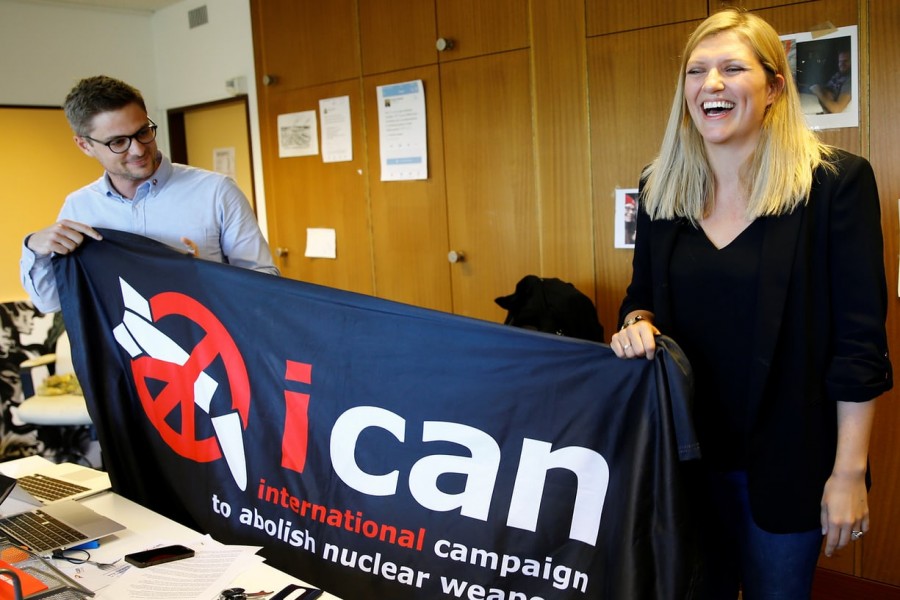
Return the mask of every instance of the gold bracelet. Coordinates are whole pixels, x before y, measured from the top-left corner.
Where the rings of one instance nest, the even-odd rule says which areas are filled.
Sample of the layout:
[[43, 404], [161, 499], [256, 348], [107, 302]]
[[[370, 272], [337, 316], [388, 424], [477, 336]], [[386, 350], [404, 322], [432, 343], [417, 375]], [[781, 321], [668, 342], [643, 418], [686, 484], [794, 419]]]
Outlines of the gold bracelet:
[[638, 314], [624, 322], [620, 330], [620, 331], [625, 329], [638, 322], [644, 320], [644, 318], [642, 315]]

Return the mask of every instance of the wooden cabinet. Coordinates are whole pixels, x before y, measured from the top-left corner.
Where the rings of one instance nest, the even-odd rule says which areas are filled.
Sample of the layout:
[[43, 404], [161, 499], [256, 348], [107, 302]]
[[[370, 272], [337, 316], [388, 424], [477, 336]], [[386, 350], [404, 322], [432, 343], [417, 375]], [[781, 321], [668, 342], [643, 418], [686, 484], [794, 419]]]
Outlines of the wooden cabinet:
[[530, 44], [529, 35], [529, 12], [527, 0], [436, 0], [437, 11], [438, 37], [453, 44], [439, 54], [441, 62], [457, 60], [515, 49], [527, 48]]
[[[362, 95], [359, 83], [360, 68], [357, 8], [355, 0], [312, 1], [308, 0], [264, 0], [251, 3], [263, 161], [270, 243], [283, 276], [371, 295], [374, 290], [372, 247], [369, 239], [370, 223], [365, 177], [366, 161]], [[350, 162], [324, 163], [321, 156], [279, 157], [278, 115], [319, 110], [319, 99], [349, 96], [354, 156]], [[337, 259], [304, 257], [308, 228], [335, 229]]]
[[[528, 0], [493, 0], [486, 2], [479, 0], [359, 0], [360, 32], [363, 71], [366, 75], [386, 72], [441, 62], [457, 60], [529, 47]], [[439, 38], [446, 43], [438, 49]]]
[[[378, 170], [379, 154], [377, 125], [372, 125], [367, 132], [377, 296], [494, 321], [502, 320], [504, 314], [493, 299], [511, 292], [522, 275], [540, 272], [540, 244], [537, 231], [538, 211], [535, 194], [528, 51], [516, 51], [365, 79], [368, 123], [377, 124], [376, 85], [421, 79], [424, 85], [428, 115], [429, 178], [425, 181], [381, 182]], [[462, 259], [450, 264], [448, 253], [455, 250]]]
[[325, 2], [306, 0], [266, 0], [251, 2], [257, 79], [271, 90], [288, 90], [353, 78], [361, 75], [356, 0], [329, 0]]
[[506, 314], [493, 302], [496, 297], [512, 293], [519, 278], [530, 273], [540, 274], [540, 243], [537, 230], [538, 215], [535, 194], [533, 140], [531, 118], [529, 59], [527, 49], [443, 64], [441, 70], [448, 213], [451, 249], [463, 254], [464, 260], [452, 266], [453, 304], [455, 313], [497, 321]]
[[[443, 130], [441, 104], [440, 76], [437, 65], [424, 67], [365, 78], [363, 86], [366, 112], [369, 189], [372, 218], [372, 234], [376, 288], [379, 297], [452, 313], [450, 270], [447, 254], [449, 247], [445, 188]], [[421, 79], [424, 88], [427, 115], [429, 178], [422, 181], [381, 181], [378, 118], [378, 108], [375, 101], [377, 86]]]
[[[587, 36], [592, 36], [636, 30], [654, 26], [665, 25], [705, 18], [709, 15], [708, 3], [718, 3], [720, 0], [643, 0], [639, 2], [611, 2], [607, 0], [586, 0], [587, 28]], [[627, 56], [620, 52], [616, 56]]]
[[414, 0], [359, 0], [360, 28], [360, 40], [363, 71], [365, 75], [395, 71], [403, 69], [437, 63], [436, 34], [436, 15], [434, 3], [430, 1]]
[[[369, 215], [364, 172], [366, 164], [361, 93], [357, 80], [342, 82], [270, 94], [261, 117], [268, 217], [270, 225], [270, 242], [283, 276], [362, 293], [373, 294], [372, 250], [369, 238]], [[354, 154], [351, 162], [322, 163], [321, 156], [278, 158], [277, 115], [313, 110], [318, 111], [319, 99], [349, 96]], [[337, 259], [304, 257], [308, 228], [326, 228], [335, 230], [337, 245]]]
[[[535, 190], [530, 68], [527, 2], [521, 0], [446, 2], [359, 0], [358, 11], [355, 2], [340, 2], [323, 9], [318, 2], [273, 2], [256, 0], [252, 4], [256, 39], [258, 73], [279, 75], [274, 84], [258, 81], [270, 237], [286, 276], [446, 311], [498, 321], [505, 315], [493, 299], [511, 292], [522, 275], [540, 272]], [[420, 78], [425, 86], [430, 174], [426, 181], [381, 181], [376, 87]], [[320, 157], [278, 158], [277, 115], [317, 109], [317, 99], [338, 95], [350, 95], [354, 137], [354, 162], [323, 164]], [[345, 55], [328, 79], [320, 66], [292, 65], [286, 57], [300, 53], [300, 29], [316, 41], [302, 50], [320, 58], [358, 47], [361, 69]], [[338, 242], [338, 260], [309, 259], [302, 255], [307, 227], [335, 228]], [[440, 29], [452, 32], [454, 43], [439, 60], [435, 43]], [[447, 261], [451, 249], [465, 257], [454, 265]], [[267, 40], [270, 31], [280, 31], [287, 39]], [[346, 39], [351, 31], [359, 42]], [[327, 31], [340, 33], [330, 40]]]

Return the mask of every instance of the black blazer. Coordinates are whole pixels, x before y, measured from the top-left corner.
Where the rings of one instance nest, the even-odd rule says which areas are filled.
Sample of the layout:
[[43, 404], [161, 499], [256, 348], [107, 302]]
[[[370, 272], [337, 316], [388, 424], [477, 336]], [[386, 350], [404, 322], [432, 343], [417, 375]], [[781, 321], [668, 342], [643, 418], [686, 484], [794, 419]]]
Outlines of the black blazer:
[[[825, 482], [833, 469], [837, 437], [836, 401], [861, 402], [872, 399], [893, 387], [885, 327], [887, 298], [879, 204], [874, 173], [866, 159], [841, 151], [836, 158], [837, 173], [818, 168], [808, 202], [789, 215], [765, 218], [758, 305], [754, 320], [754, 339], [734, 341], [751, 344], [750, 385], [751, 414], [755, 416], [747, 451], [751, 509], [757, 525], [772, 532], [794, 532], [820, 527], [820, 502]], [[680, 220], [651, 220], [643, 209], [638, 216], [632, 280], [620, 311], [620, 322], [632, 310], [645, 309], [655, 313], [654, 323], [664, 335], [672, 318], [668, 262], [681, 225]]]

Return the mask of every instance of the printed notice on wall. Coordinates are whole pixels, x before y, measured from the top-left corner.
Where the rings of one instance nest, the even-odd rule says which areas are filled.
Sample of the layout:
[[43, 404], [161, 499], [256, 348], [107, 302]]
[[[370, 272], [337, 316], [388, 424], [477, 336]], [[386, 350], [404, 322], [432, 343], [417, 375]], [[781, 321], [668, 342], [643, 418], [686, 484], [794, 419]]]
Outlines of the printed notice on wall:
[[318, 136], [315, 110], [278, 115], [277, 121], [279, 148], [279, 157], [289, 157], [312, 156], [318, 154]]
[[305, 252], [305, 257], [312, 258], [323, 258], [336, 259], [336, 231], [332, 228], [307, 228], [307, 242]]
[[320, 119], [322, 126], [322, 159], [324, 163], [352, 161], [353, 157], [351, 122], [350, 117], [350, 100], [348, 96], [320, 99], [319, 104]]
[[415, 81], [377, 87], [377, 91], [381, 160], [381, 181], [420, 180], [428, 178], [426, 116], [423, 83], [420, 79]]
[[236, 174], [236, 157], [235, 147], [227, 147], [225, 148], [213, 148], [213, 170], [235, 180]]

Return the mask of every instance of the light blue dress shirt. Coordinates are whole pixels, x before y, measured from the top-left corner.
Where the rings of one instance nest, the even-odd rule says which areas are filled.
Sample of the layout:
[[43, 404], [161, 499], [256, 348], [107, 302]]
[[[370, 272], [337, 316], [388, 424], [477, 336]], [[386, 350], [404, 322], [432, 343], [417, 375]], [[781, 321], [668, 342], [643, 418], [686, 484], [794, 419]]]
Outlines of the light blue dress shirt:
[[[199, 258], [278, 275], [280, 271], [274, 266], [271, 254], [247, 199], [232, 180], [218, 173], [172, 163], [167, 157], [162, 156], [160, 165], [153, 177], [139, 187], [133, 199], [124, 198], [111, 186], [107, 173], [91, 184], [67, 196], [58, 219], [68, 219], [92, 226], [129, 232], [149, 237], [184, 252], [183, 236], [197, 244]], [[52, 255], [37, 255], [23, 244], [20, 271], [22, 282], [36, 308], [45, 313], [59, 311], [60, 305], [51, 264]]]

